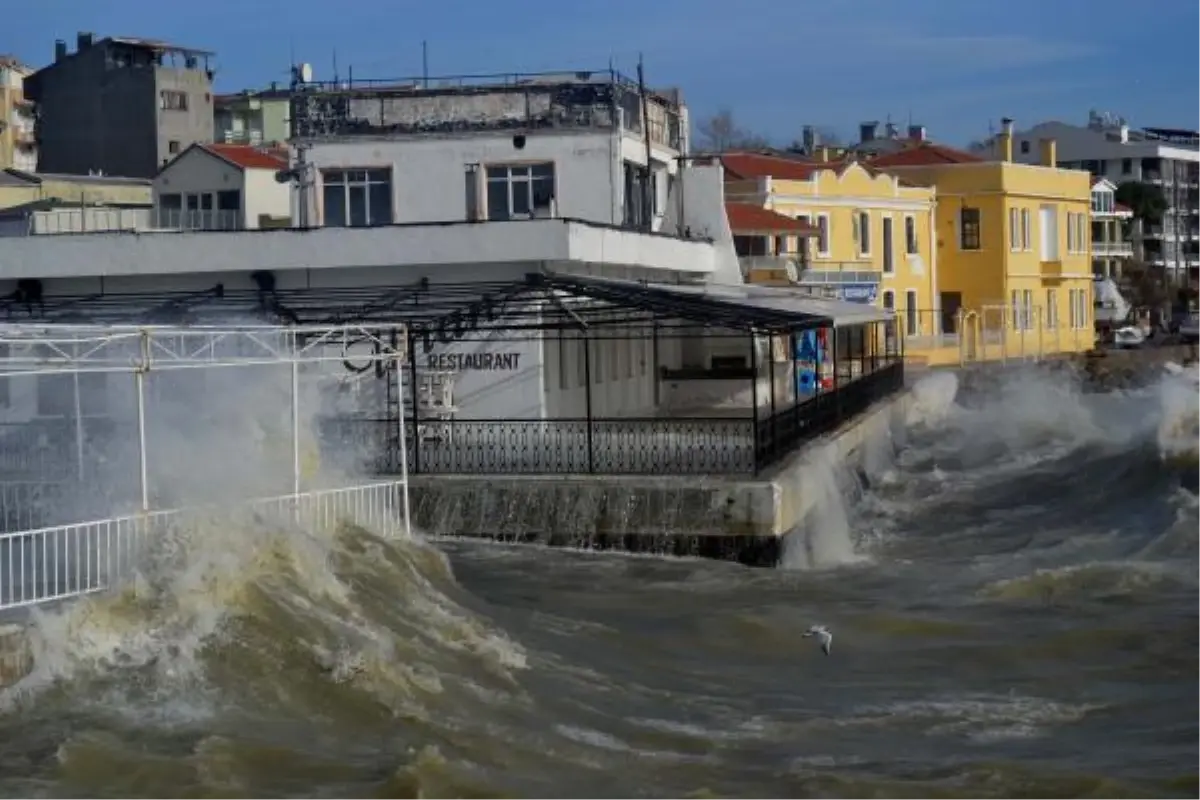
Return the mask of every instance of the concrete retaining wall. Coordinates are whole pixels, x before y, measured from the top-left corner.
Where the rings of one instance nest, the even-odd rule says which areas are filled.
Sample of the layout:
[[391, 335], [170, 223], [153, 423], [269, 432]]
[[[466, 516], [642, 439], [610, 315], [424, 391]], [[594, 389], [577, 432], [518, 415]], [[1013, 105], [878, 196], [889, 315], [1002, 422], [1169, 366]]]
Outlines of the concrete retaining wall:
[[0, 628], [0, 688], [11, 685], [29, 673], [34, 665], [27, 627], [20, 624], [2, 624]]

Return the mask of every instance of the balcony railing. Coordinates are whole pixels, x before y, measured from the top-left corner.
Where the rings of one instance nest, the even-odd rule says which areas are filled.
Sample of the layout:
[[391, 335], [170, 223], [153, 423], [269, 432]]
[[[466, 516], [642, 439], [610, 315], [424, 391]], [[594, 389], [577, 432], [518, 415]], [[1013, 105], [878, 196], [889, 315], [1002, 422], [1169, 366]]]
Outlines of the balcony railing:
[[1133, 253], [1133, 248], [1131, 243], [1127, 242], [1113, 242], [1093, 241], [1091, 247], [1093, 256], [1098, 257], [1132, 257]]
[[152, 224], [154, 228], [172, 230], [229, 231], [241, 230], [245, 227], [242, 221], [242, 212], [235, 210], [187, 210], [155, 209]]
[[810, 284], [878, 283], [884, 273], [867, 262], [837, 262], [816, 260], [811, 262], [801, 271], [800, 282]]

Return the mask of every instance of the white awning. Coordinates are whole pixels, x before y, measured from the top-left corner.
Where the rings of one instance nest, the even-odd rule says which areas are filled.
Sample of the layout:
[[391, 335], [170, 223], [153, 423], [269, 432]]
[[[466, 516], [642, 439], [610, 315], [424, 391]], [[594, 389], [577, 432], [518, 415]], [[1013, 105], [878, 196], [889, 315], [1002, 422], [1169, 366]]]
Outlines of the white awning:
[[589, 282], [631, 289], [642, 287], [675, 294], [682, 298], [705, 299], [725, 303], [737, 304], [748, 308], [830, 319], [835, 327], [844, 327], [894, 319], [894, 313], [871, 305], [814, 297], [796, 289], [748, 284], [733, 285], [713, 283], [691, 284], [648, 283], [606, 278], [588, 277]]

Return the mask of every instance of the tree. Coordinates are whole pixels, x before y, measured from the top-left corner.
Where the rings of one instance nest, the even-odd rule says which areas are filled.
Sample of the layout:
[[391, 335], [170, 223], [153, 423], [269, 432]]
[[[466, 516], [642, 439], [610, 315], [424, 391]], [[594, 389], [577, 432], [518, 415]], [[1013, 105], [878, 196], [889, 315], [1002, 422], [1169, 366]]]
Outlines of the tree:
[[1168, 206], [1165, 198], [1160, 188], [1156, 185], [1134, 181], [1129, 181], [1119, 185], [1115, 192], [1115, 201], [1131, 208], [1134, 219], [1153, 224], [1160, 222]]
[[1133, 307], [1159, 308], [1169, 304], [1173, 298], [1166, 271], [1162, 266], [1138, 261], [1130, 261], [1122, 269], [1122, 283], [1128, 300]]
[[718, 153], [736, 149], [768, 149], [771, 145], [765, 137], [740, 129], [736, 124], [731, 110], [723, 109], [711, 117], [701, 120], [696, 127], [705, 150]]

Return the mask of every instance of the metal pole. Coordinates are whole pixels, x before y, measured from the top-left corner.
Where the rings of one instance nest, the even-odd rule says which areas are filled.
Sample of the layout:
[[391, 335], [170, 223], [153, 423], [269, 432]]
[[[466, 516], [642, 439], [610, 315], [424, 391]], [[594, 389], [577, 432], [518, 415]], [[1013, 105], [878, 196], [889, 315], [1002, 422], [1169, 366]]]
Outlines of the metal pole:
[[640, 53], [637, 70], [646, 161], [646, 179], [642, 189], [642, 201], [645, 230], [649, 231], [653, 229], [655, 188], [652, 154], [650, 123], [648, 116], [649, 108], [647, 93], [644, 78], [644, 65]]
[[770, 385], [770, 432], [775, 448], [778, 448], [777, 424], [776, 415], [777, 411], [776, 400], [776, 384], [774, 351], [775, 334], [768, 339], [770, 343], [770, 351], [768, 354], [768, 373]]
[[295, 346], [293, 338], [293, 358], [291, 364], [291, 385], [292, 401], [291, 405], [292, 463], [293, 478], [292, 495], [299, 495], [301, 486], [300, 441], [300, 415], [299, 406], [300, 402], [299, 381], [299, 362], [294, 351]]
[[764, 466], [761, 462], [758, 409], [758, 381], [757, 346], [754, 334], [752, 330], [749, 335], [750, 353], [751, 393], [753, 420], [752, 427], [753, 435], [756, 473]]
[[585, 329], [583, 334], [584, 352], [585, 402], [586, 428], [586, 443], [588, 467], [588, 473], [594, 472], [593, 425], [592, 391], [590, 345], [589, 338]]
[[[407, 447], [405, 433], [405, 414], [403, 398], [403, 369], [400, 361], [397, 357], [393, 362], [396, 378], [396, 389], [399, 398], [397, 403], [398, 415], [397, 420], [401, 470], [403, 482], [403, 516], [406, 535], [412, 536], [407, 457]], [[414, 458], [418, 450], [418, 443], [414, 430]], [[411, 335], [407, 339], [411, 347]], [[414, 398], [416, 394], [414, 386], [413, 392]]]
[[[415, 338], [409, 330], [406, 335], [407, 348], [408, 352], [409, 380], [412, 406], [411, 423], [414, 427], [413, 439], [413, 471], [420, 474], [421, 466], [421, 444], [420, 440], [418, 382], [415, 343]], [[404, 402], [401, 382], [398, 375], [397, 380], [397, 390], [401, 392], [397, 400], [397, 405], [402, 406]], [[402, 437], [399, 444], [402, 449], [407, 447]], [[399, 372], [400, 366], [397, 361], [396, 367]], [[400, 432], [403, 437], [404, 431], [402, 427]], [[403, 410], [399, 414], [403, 419]], [[405, 478], [407, 482], [407, 473]]]
[[[85, 477], [84, 462], [84, 429], [82, 415], [79, 371], [79, 365], [75, 364], [73, 375], [74, 411], [75, 419], [75, 436], [77, 467], [77, 478], [82, 483]], [[73, 347], [74, 360], [78, 360], [78, 342]]]
[[145, 368], [139, 368], [135, 373], [137, 401], [140, 483], [141, 510], [146, 513], [149, 509], [149, 495], [145, 415]]

